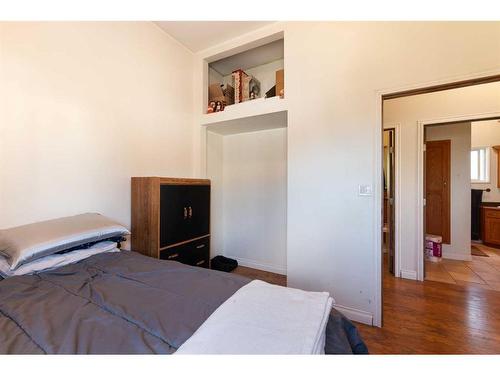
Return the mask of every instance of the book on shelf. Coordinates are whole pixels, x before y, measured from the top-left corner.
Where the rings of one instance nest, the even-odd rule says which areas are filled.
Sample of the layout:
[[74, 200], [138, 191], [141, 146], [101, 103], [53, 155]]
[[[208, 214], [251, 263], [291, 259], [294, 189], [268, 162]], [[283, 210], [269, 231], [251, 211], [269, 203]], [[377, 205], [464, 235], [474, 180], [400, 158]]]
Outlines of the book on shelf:
[[242, 70], [238, 69], [232, 73], [233, 82], [234, 86], [234, 91], [235, 103], [239, 103], [260, 97], [260, 82], [254, 77], [248, 74]]
[[249, 76], [241, 69], [239, 69], [232, 72], [232, 75], [234, 87], [234, 98], [235, 98], [234, 102], [236, 103], [240, 103], [244, 101], [244, 89], [243, 87], [245, 78]]

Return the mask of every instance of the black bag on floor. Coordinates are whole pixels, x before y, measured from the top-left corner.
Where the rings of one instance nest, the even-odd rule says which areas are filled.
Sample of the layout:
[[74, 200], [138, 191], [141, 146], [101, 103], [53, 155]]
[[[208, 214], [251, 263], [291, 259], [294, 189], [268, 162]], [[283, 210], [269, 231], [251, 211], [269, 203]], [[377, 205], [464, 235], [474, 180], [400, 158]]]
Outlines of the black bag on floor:
[[236, 260], [219, 255], [214, 257], [211, 261], [211, 267], [212, 269], [221, 271], [226, 272], [230, 272], [234, 270], [238, 265], [238, 263]]

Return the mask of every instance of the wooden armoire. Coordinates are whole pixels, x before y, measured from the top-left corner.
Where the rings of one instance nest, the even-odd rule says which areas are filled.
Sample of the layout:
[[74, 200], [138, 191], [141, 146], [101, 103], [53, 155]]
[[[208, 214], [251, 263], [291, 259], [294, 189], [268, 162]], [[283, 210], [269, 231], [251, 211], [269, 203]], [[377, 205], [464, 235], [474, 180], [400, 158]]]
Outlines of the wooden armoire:
[[155, 258], [178, 261], [190, 265], [209, 268], [210, 254], [210, 180], [202, 179], [172, 178], [164, 177], [132, 177], [131, 190], [131, 238], [132, 250]]

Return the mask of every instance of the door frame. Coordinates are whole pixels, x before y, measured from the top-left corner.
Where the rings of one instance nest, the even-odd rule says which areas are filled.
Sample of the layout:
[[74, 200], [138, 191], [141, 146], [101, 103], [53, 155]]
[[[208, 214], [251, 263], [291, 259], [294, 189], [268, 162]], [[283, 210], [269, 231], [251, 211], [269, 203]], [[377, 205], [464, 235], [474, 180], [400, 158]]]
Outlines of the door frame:
[[401, 123], [389, 123], [385, 124], [383, 129], [385, 130], [394, 129], [394, 140], [395, 144], [394, 151], [395, 155], [394, 160], [394, 226], [393, 230], [394, 232], [394, 277], [401, 277], [401, 266], [400, 245], [401, 241], [400, 234], [401, 223], [400, 198], [400, 189], [401, 163], [400, 159], [401, 151], [401, 144], [400, 139], [401, 135]]
[[[373, 141], [373, 172], [374, 187], [373, 192], [375, 199], [373, 206], [373, 224], [374, 242], [373, 246], [374, 282], [373, 281], [374, 309], [375, 312], [372, 321], [373, 326], [382, 327], [383, 315], [383, 269], [382, 271], [383, 261], [382, 236], [383, 236], [383, 174], [382, 170], [383, 154], [383, 103], [385, 99], [415, 95], [422, 93], [432, 92], [493, 82], [500, 81], [500, 68], [431, 81], [415, 83], [407, 85], [376, 89], [373, 93], [374, 103], [374, 110], [373, 108], [375, 130]], [[397, 230], [396, 235], [399, 239], [400, 226]], [[421, 274], [423, 274], [423, 253], [422, 256], [422, 267]], [[396, 214], [398, 217], [394, 219], [399, 221], [401, 215]], [[423, 237], [421, 240], [423, 247]]]
[[423, 252], [424, 246], [424, 238], [425, 234], [424, 219], [425, 210], [424, 205], [425, 200], [424, 173], [425, 132], [425, 126], [436, 125], [441, 125], [451, 123], [482, 121], [500, 117], [500, 112], [490, 112], [486, 113], [477, 113], [458, 116], [437, 118], [422, 120], [417, 122], [417, 130], [418, 134], [417, 139], [418, 165], [417, 169], [418, 173], [417, 178], [417, 205], [417, 239], [416, 248], [422, 250], [417, 252], [417, 280], [424, 281], [424, 256]]

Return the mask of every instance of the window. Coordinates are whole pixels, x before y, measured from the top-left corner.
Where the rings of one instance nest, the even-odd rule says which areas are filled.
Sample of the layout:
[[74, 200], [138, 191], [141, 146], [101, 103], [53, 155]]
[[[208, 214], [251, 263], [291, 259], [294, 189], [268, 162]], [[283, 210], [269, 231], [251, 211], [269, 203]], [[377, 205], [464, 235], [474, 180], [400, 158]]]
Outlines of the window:
[[479, 148], [473, 148], [471, 151], [471, 183], [489, 183], [489, 148], [485, 147]]

